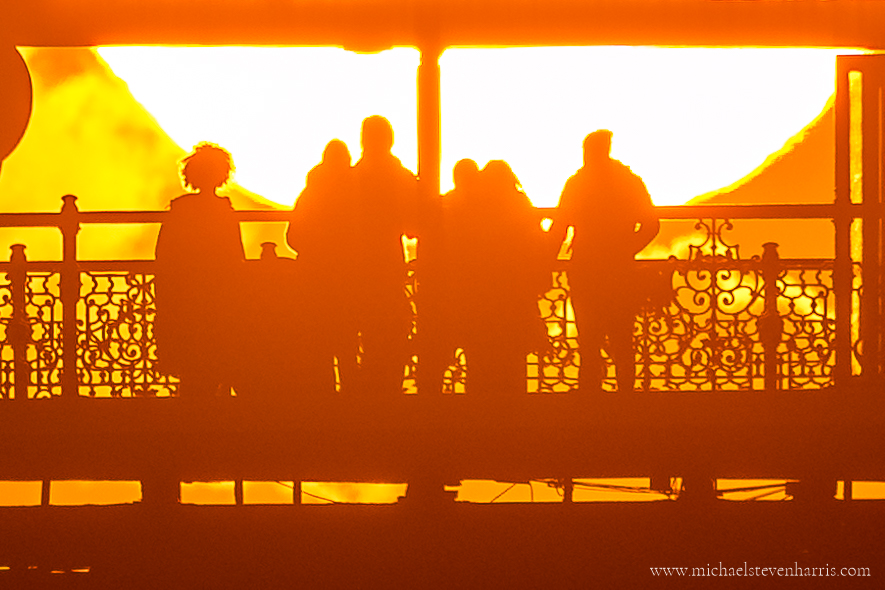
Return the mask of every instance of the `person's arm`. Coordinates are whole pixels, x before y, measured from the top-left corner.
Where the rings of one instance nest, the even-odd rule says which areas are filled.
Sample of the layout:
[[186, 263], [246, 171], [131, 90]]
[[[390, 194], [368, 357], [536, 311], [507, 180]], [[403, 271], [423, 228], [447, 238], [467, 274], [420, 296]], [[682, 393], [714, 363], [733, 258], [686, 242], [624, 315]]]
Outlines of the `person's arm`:
[[403, 199], [402, 204], [404, 216], [403, 234], [410, 239], [418, 238], [426, 227], [428, 221], [427, 216], [431, 209], [429, 197], [422, 193], [422, 189], [416, 176], [411, 173], [408, 169], [402, 168], [402, 175], [401, 184], [403, 192]]
[[644, 182], [637, 176], [637, 194], [641, 205], [638, 209], [639, 214], [636, 220], [638, 227], [634, 237], [634, 256], [644, 249], [657, 235], [660, 229], [660, 222], [653, 203]]
[[565, 184], [561, 194], [555, 211], [552, 216], [553, 222], [549, 231], [557, 245], [555, 253], [558, 254], [568, 237], [568, 229], [574, 223], [573, 216], [573, 211], [574, 203], [580, 196], [576, 187], [577, 181], [573, 175]]
[[229, 198], [225, 197], [222, 199], [225, 204], [226, 230], [226, 235], [224, 239], [224, 243], [229, 250], [230, 261], [245, 261], [245, 252], [241, 234], [239, 221], [236, 217], [234, 208]]
[[304, 212], [308, 205], [309, 196], [306, 198], [308, 191], [306, 187], [298, 197], [289, 216], [289, 221], [286, 234], [286, 241], [289, 247], [295, 252], [299, 252], [301, 248], [302, 226], [302, 220]]

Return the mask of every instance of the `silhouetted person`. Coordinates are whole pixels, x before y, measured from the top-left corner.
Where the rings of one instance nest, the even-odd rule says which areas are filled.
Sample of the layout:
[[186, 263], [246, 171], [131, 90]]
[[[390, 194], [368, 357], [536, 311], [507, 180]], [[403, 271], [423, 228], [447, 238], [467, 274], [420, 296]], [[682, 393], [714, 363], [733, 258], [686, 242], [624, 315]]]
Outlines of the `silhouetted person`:
[[405, 292], [406, 266], [402, 237], [416, 235], [418, 200], [417, 179], [391, 152], [394, 132], [388, 121], [380, 116], [370, 116], [363, 121], [361, 133], [362, 156], [354, 167], [359, 199], [358, 214], [358, 233], [360, 244], [353, 283], [354, 293], [358, 298], [357, 313], [363, 351], [361, 371], [365, 386], [375, 393], [391, 391], [401, 392], [404, 369], [409, 356], [408, 336], [411, 328], [411, 312]]
[[512, 396], [526, 391], [526, 355], [544, 346], [546, 331], [538, 309], [538, 296], [550, 283], [550, 266], [545, 259], [544, 236], [535, 210], [509, 166], [504, 161], [490, 161], [480, 173], [474, 188], [453, 196], [453, 229], [449, 234], [457, 266], [453, 286], [457, 289], [458, 323], [467, 358], [468, 391], [491, 398], [500, 395]]
[[559, 201], [556, 220], [563, 239], [569, 226], [574, 226], [573, 251], [568, 273], [568, 280], [575, 312], [581, 357], [579, 384], [583, 390], [599, 389], [605, 374], [601, 351], [604, 347], [615, 363], [619, 392], [632, 391], [635, 378], [632, 333], [641, 298], [636, 281], [634, 257], [655, 237], [659, 229], [659, 221], [644, 182], [624, 164], [610, 157], [612, 132], [605, 130], [598, 130], [588, 134], [583, 143], [584, 165], [566, 182]]
[[318, 375], [319, 357], [311, 354], [316, 348], [313, 338], [315, 333], [309, 320], [316, 311], [308, 308], [307, 286], [300, 265], [295, 259], [277, 256], [277, 245], [272, 242], [261, 243], [262, 250], [260, 260], [246, 264], [240, 289], [242, 319], [234, 324], [237, 330], [239, 372], [235, 387], [238, 396], [275, 404], [296, 402], [306, 392], [316, 391], [315, 383]]
[[155, 253], [157, 264], [156, 286], [157, 308], [156, 332], [160, 367], [164, 372], [182, 378], [181, 395], [185, 397], [206, 397], [220, 393], [233, 382], [236, 363], [235, 337], [239, 302], [238, 289], [244, 256], [239, 227], [229, 199], [217, 195], [216, 191], [228, 181], [234, 169], [230, 154], [216, 145], [207, 142], [198, 144], [181, 162], [182, 185], [194, 192], [173, 199], [158, 236]]
[[418, 382], [420, 392], [440, 393], [445, 370], [449, 365], [454, 363], [454, 350], [459, 345], [458, 336], [464, 333], [462, 303], [458, 298], [464, 295], [465, 290], [456, 284], [459, 273], [454, 230], [452, 216], [462, 203], [476, 197], [479, 180], [479, 168], [473, 160], [465, 159], [456, 163], [453, 169], [454, 188], [443, 196], [427, 204], [421, 216], [422, 230], [418, 253], [418, 287], [417, 291], [418, 307], [418, 326], [417, 337], [419, 344]]
[[303, 285], [304, 299], [301, 303], [305, 312], [315, 319], [308, 323], [313, 332], [307, 337], [310, 347], [320, 350], [319, 359], [322, 368], [314, 368], [334, 378], [331, 369], [333, 356], [337, 358], [339, 374], [343, 391], [353, 384], [356, 377], [358, 345], [358, 328], [357, 313], [360, 301], [353, 280], [360, 272], [363, 245], [359, 239], [358, 194], [355, 174], [351, 166], [351, 156], [346, 144], [336, 139], [328, 143], [323, 153], [322, 161], [308, 173], [306, 185], [295, 204], [287, 232], [287, 242], [298, 254], [299, 276]]

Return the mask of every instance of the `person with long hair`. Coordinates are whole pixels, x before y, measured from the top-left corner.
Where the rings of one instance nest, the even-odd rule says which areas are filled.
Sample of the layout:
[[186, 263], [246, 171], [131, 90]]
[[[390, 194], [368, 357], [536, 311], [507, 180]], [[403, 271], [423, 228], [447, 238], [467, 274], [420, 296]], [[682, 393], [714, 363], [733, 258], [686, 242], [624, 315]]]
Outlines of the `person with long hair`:
[[458, 307], [460, 334], [467, 360], [467, 393], [489, 399], [502, 399], [526, 392], [526, 357], [529, 352], [538, 352], [545, 347], [546, 332], [538, 307], [538, 298], [550, 283], [552, 263], [536, 211], [509, 165], [501, 160], [491, 160], [479, 173], [474, 187], [452, 203], [452, 232], [449, 237], [457, 270], [452, 282], [459, 292], [455, 297]]
[[345, 143], [334, 138], [324, 149], [321, 163], [312, 168], [307, 176], [306, 185], [296, 201], [287, 229], [287, 243], [297, 253], [303, 287], [302, 304], [311, 316], [311, 356], [320, 366], [313, 369], [322, 376], [318, 386], [327, 391], [334, 383], [333, 359], [337, 361], [338, 381], [343, 392], [352, 390], [357, 380], [358, 328], [357, 309], [360, 301], [353, 282], [360, 269], [359, 264], [362, 248], [358, 232], [358, 197], [356, 180], [351, 164], [351, 155]]

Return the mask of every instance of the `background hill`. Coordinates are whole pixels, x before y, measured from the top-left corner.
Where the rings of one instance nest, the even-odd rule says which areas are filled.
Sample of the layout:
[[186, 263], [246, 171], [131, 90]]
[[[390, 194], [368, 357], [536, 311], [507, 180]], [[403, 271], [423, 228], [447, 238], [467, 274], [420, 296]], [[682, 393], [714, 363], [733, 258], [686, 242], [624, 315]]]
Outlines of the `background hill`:
[[[90, 48], [28, 48], [21, 51], [32, 74], [34, 90], [33, 112], [29, 126], [20, 144], [4, 163], [0, 177], [0, 212], [58, 212], [63, 194], [75, 194], [80, 210], [164, 210], [171, 199], [183, 193], [178, 173], [178, 162], [187, 153], [164, 132], [153, 118], [131, 95], [126, 84], [112, 73]], [[128, 226], [109, 228], [85, 227], [80, 235], [80, 258], [152, 258], [158, 226]], [[20, 241], [28, 244], [28, 256], [32, 259], [56, 259], [60, 257], [60, 239], [56, 230], [0, 230], [0, 260], [8, 256], [8, 245]], [[249, 223], [244, 229], [248, 257], [258, 257], [260, 242], [270, 239], [282, 243], [282, 228]], [[225, 192], [237, 209], [277, 209], [281, 207], [233, 183]]]

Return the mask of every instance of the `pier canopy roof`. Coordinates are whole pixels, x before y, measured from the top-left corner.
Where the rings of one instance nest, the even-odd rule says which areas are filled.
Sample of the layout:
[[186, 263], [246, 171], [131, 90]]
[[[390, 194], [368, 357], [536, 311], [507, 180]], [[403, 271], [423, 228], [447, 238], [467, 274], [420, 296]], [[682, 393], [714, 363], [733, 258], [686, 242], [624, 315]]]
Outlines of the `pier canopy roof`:
[[81, 46], [131, 44], [276, 45], [333, 45], [361, 51], [375, 51], [394, 46], [437, 47], [462, 46], [628, 45], [729, 46], [822, 46], [885, 49], [885, 3], [873, 0], [379, 0], [30, 0], [6, 5], [0, 31], [6, 42], [22, 46]]

